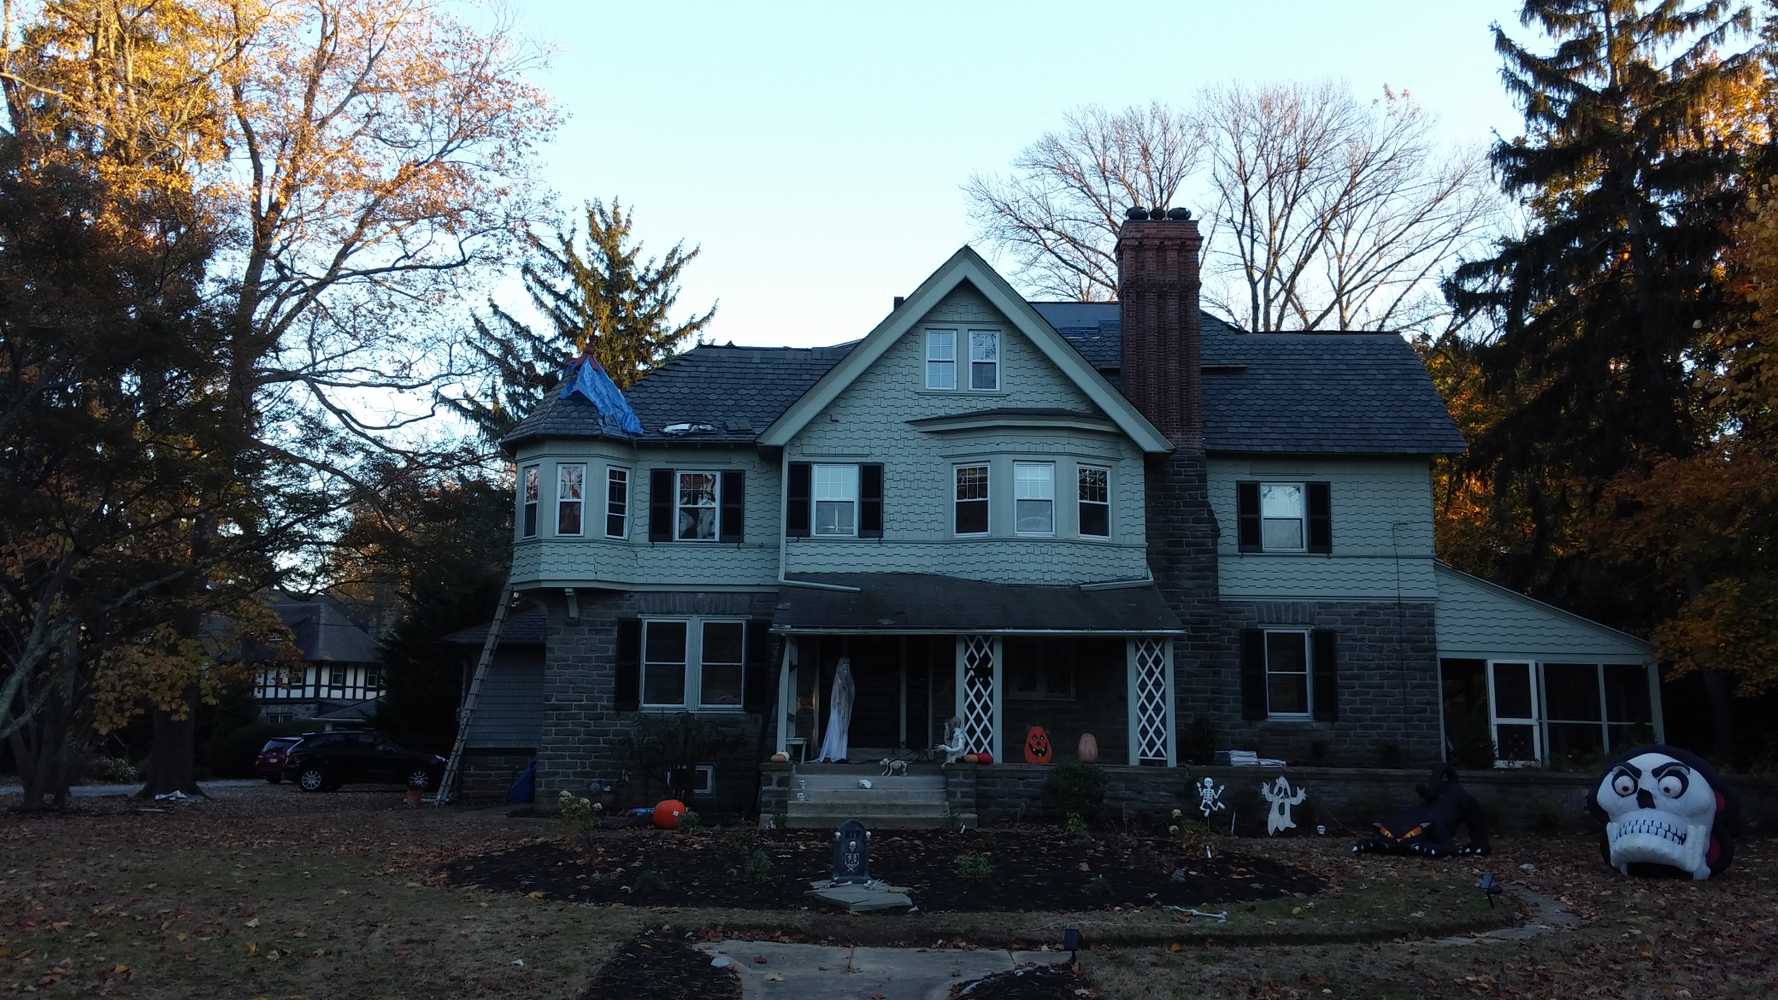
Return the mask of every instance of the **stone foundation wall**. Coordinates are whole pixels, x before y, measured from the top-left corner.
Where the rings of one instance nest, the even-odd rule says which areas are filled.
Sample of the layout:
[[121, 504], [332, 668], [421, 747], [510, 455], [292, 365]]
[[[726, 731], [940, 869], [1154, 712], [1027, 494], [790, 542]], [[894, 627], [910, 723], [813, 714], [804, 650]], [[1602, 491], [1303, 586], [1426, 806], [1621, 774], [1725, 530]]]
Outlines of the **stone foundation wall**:
[[526, 749], [498, 750], [491, 751], [474, 749], [466, 749], [459, 764], [458, 798], [503, 801], [512, 784], [534, 758], [534, 752]]

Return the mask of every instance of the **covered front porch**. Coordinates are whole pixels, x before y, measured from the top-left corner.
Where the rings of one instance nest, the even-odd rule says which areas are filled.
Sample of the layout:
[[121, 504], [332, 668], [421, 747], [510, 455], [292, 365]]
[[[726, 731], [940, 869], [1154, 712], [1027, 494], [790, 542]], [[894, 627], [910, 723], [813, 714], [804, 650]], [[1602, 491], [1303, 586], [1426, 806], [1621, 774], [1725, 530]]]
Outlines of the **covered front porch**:
[[948, 720], [961, 720], [965, 752], [990, 753], [995, 761], [1023, 761], [1030, 727], [1044, 729], [1051, 762], [1075, 760], [1083, 734], [1093, 735], [1102, 763], [1172, 766], [1177, 762], [1177, 727], [1172, 639], [1180, 632], [1177, 620], [1151, 585], [1102, 589], [994, 584], [921, 574], [823, 575], [822, 586], [785, 590], [777, 610], [773, 630], [785, 637], [778, 687], [777, 748], [795, 762], [816, 760], [828, 725], [834, 679], [842, 657], [849, 661], [856, 692], [849, 727], [849, 760], [875, 761], [886, 755], [919, 759], [944, 740]]

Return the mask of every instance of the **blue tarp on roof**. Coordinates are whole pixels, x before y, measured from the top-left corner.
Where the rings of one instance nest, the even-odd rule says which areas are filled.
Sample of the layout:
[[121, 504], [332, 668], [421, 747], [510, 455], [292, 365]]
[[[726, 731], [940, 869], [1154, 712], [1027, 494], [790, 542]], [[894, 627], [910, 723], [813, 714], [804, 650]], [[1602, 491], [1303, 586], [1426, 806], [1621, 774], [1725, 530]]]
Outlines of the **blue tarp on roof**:
[[601, 365], [589, 354], [571, 364], [564, 374], [559, 398], [564, 400], [578, 394], [594, 405], [598, 412], [602, 431], [610, 435], [639, 436], [642, 432], [642, 425], [621, 391], [615, 385]]

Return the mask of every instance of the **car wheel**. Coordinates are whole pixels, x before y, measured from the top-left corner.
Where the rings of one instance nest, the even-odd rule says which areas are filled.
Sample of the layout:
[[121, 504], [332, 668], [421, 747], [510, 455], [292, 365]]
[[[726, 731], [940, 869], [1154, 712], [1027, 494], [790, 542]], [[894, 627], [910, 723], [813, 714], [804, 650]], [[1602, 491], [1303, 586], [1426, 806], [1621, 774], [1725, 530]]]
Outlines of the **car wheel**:
[[297, 783], [304, 792], [317, 792], [327, 790], [327, 783], [325, 773], [318, 767], [310, 767], [302, 770], [297, 777]]
[[419, 788], [423, 790], [431, 790], [435, 783], [430, 770], [423, 768], [415, 768], [408, 775], [405, 783], [407, 788]]
[[269, 784], [278, 785], [282, 780], [281, 776], [270, 776], [265, 779]]

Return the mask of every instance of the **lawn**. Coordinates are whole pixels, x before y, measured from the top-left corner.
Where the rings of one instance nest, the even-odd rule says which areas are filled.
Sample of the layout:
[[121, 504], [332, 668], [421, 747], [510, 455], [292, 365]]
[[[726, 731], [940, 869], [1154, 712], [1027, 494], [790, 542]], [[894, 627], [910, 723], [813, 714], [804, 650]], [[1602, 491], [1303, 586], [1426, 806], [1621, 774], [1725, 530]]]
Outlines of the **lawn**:
[[[801, 908], [788, 893], [775, 910], [760, 904], [674, 907], [579, 901], [549, 889], [566, 881], [553, 873], [544, 889], [453, 886], [453, 869], [478, 858], [551, 851], [557, 832], [551, 820], [509, 818], [495, 809], [408, 810], [393, 792], [350, 792], [322, 797], [269, 789], [152, 813], [122, 799], [81, 802], [82, 812], [63, 817], [0, 816], [0, 995], [254, 998], [586, 996], [605, 961], [647, 929], [670, 924], [681, 937], [748, 936], [847, 943], [982, 947], [1059, 943], [1062, 927], [1079, 927], [1088, 942], [1082, 969], [1099, 996], [1682, 996], [1757, 995], [1778, 989], [1778, 903], [1771, 894], [1778, 858], [1771, 842], [1744, 842], [1730, 879], [1702, 884], [1620, 881], [1585, 840], [1508, 839], [1493, 858], [1440, 862], [1351, 856], [1331, 839], [1236, 844], [1254, 868], [1307, 871], [1321, 890], [1229, 904], [1226, 924], [1194, 918], [1143, 900], [1055, 912], [1033, 897], [1029, 912], [947, 911], [892, 917], [841, 917]], [[1521, 897], [1531, 893], [1572, 910], [1580, 928], [1478, 944], [1474, 932], [1520, 922], [1517, 902], [1492, 911], [1473, 883], [1481, 870], [1497, 871]], [[678, 864], [707, 855], [713, 868], [744, 864], [751, 833], [703, 831], [651, 840]], [[781, 840], [762, 841], [799, 868], [816, 856], [808, 846]], [[976, 843], [1012, 855], [1013, 836], [994, 833]], [[553, 869], [574, 870], [574, 857], [540, 853]], [[787, 882], [823, 873], [777, 871]], [[932, 865], [946, 869], [952, 857], [935, 853]], [[600, 877], [603, 861], [578, 874]]]

